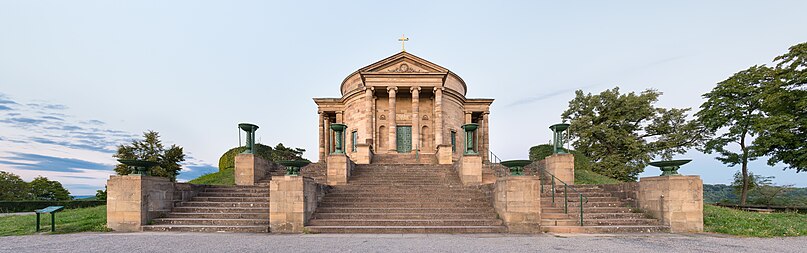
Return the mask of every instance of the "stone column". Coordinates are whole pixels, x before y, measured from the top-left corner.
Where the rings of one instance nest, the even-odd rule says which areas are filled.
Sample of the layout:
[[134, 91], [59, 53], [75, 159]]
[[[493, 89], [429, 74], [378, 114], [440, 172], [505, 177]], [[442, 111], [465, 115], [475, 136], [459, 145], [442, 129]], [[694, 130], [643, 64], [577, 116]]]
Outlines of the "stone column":
[[389, 125], [389, 150], [392, 152], [397, 152], [397, 143], [396, 139], [397, 135], [397, 131], [396, 114], [397, 116], [396, 107], [396, 95], [397, 87], [388, 87], [387, 89], [389, 96], [389, 113], [388, 117]]
[[483, 150], [479, 151], [482, 153], [483, 159], [485, 161], [489, 160], [490, 151], [489, 142], [489, 113], [485, 111], [482, 115], [482, 123], [483, 127], [482, 138], [482, 146], [481, 146]]
[[421, 146], [420, 139], [420, 129], [419, 106], [419, 95], [420, 87], [413, 87], [410, 89], [412, 96], [412, 140], [411, 142], [415, 149], [420, 150]]
[[324, 124], [325, 130], [324, 128], [325, 134], [325, 155], [328, 156], [332, 151], [331, 145], [332, 135], [330, 128], [330, 120], [328, 116], [324, 113], [323, 112], [324, 118]]
[[670, 226], [672, 232], [702, 232], [704, 228], [703, 221], [703, 183], [699, 176], [690, 176], [679, 175], [675, 176], [661, 176], [640, 178], [638, 196], [639, 207], [647, 213], [660, 220], [662, 224]]
[[365, 89], [365, 94], [367, 101], [367, 105], [366, 107], [369, 112], [365, 116], [367, 120], [366, 124], [365, 135], [365, 141], [362, 143], [370, 145], [372, 144], [369, 140], [374, 138], [375, 134], [374, 133], [374, 128], [375, 110], [373, 109], [374, 105], [374, 100], [373, 91], [375, 90], [371, 87]]
[[443, 131], [442, 110], [442, 93], [443, 87], [435, 87], [434, 90], [435, 95], [434, 100], [434, 117], [433, 124], [435, 143], [435, 147], [438, 147], [443, 144]]
[[376, 152], [379, 147], [379, 141], [378, 133], [375, 131], [378, 131], [378, 127], [377, 120], [378, 117], [377, 112], [377, 97], [374, 95], [372, 98], [372, 127], [373, 131], [372, 129], [373, 136], [372, 134], [373, 144], [372, 142], [374, 152]]
[[327, 155], [325, 147], [325, 138], [326, 134], [325, 127], [325, 123], [324, 121], [325, 117], [324, 113], [320, 112], [319, 115], [319, 127], [318, 131], [319, 133], [319, 137], [318, 141], [319, 143], [319, 161], [325, 161], [325, 159]]

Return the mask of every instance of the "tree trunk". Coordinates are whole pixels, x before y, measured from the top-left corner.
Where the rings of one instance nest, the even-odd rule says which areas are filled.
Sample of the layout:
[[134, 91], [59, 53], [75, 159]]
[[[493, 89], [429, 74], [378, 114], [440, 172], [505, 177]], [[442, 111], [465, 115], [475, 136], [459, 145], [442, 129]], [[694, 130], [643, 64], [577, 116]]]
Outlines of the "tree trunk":
[[747, 198], [749, 185], [748, 166], [748, 153], [747, 148], [745, 145], [745, 136], [747, 131], [746, 129], [741, 137], [740, 146], [742, 150], [742, 158], [741, 156], [743, 182], [740, 201], [740, 205], [745, 205]]

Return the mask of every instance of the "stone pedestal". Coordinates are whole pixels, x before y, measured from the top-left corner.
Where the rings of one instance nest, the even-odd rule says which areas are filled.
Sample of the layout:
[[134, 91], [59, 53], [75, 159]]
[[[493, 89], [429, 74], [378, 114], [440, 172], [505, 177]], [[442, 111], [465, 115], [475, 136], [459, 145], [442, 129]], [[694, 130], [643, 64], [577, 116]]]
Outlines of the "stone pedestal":
[[326, 175], [326, 181], [328, 185], [343, 185], [347, 184], [349, 178], [354, 164], [347, 155], [343, 154], [332, 154], [328, 156]]
[[448, 165], [453, 164], [453, 155], [452, 146], [443, 144], [442, 145], [438, 145], [437, 150], [438, 165], [439, 164], [444, 165]]
[[540, 179], [538, 177], [526, 176], [512, 176], [497, 179], [493, 195], [495, 210], [508, 228], [508, 232], [513, 233], [540, 233], [541, 207]]
[[[564, 182], [569, 185], [574, 185], [574, 156], [571, 154], [555, 154], [545, 158], [545, 167], [548, 172], [553, 174], [558, 179]], [[555, 183], [560, 185], [560, 181]]]
[[477, 185], [481, 184], [482, 180], [482, 157], [479, 155], [464, 155], [461, 159], [461, 164], [459, 170], [459, 175], [462, 183], [466, 186]]
[[357, 164], [370, 164], [372, 160], [373, 155], [370, 144], [357, 144], [356, 147], [357, 148], [356, 152], [354, 152], [350, 158]]
[[703, 186], [702, 181], [699, 176], [658, 176], [641, 178], [639, 182], [638, 201], [640, 208], [654, 217], [661, 220], [662, 224], [670, 226], [672, 232], [703, 232]]
[[173, 183], [168, 178], [147, 176], [129, 175], [124, 176], [111, 176], [107, 183], [107, 227], [115, 231], [128, 232], [141, 231], [143, 225], [147, 225], [150, 220], [161, 217], [170, 212], [173, 207], [173, 201], [175, 188]]
[[254, 154], [238, 154], [235, 158], [235, 167], [234, 176], [236, 185], [255, 185], [256, 182], [262, 179], [267, 175], [271, 168], [270, 166], [270, 162]]
[[321, 196], [320, 187], [310, 178], [299, 176], [274, 176], [270, 183], [270, 232], [275, 233], [300, 233], [304, 232], [304, 225], [309, 220], [316, 209], [319, 198]]

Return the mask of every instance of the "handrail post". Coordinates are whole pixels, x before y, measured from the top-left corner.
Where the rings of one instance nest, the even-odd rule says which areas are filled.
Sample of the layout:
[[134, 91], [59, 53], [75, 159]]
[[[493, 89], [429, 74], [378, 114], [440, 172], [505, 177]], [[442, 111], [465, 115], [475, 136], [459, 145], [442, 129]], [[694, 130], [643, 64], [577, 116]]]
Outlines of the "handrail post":
[[564, 184], [564, 213], [567, 214], [568, 214], [568, 199], [567, 194], [568, 190], [568, 186]]
[[552, 181], [552, 206], [555, 207], [555, 191], [556, 191], [554, 179]]
[[580, 226], [584, 226], [583, 217], [584, 213], [583, 208], [583, 197], [581, 193], [577, 193], [579, 194], [580, 208]]

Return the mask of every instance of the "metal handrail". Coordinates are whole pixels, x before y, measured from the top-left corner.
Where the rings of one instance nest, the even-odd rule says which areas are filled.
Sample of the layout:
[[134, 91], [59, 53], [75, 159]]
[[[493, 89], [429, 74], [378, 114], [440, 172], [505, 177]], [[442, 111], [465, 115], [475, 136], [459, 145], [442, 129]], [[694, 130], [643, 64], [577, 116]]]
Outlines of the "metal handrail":
[[[552, 198], [552, 206], [555, 207], [555, 198], [556, 186], [555, 181], [562, 183], [564, 187], [564, 213], [568, 215], [568, 195], [569, 185], [555, 176], [551, 173], [547, 171], [545, 167], [539, 167], [543, 176], [544, 173], [551, 176]], [[583, 196], [580, 192], [573, 188], [570, 189], [578, 194], [579, 198], [579, 206], [580, 212], [579, 214], [580, 226], [584, 226], [584, 214], [583, 205], [588, 203], [588, 197]], [[543, 183], [542, 182], [541, 189], [542, 194], [544, 190]], [[541, 176], [541, 180], [543, 181], [545, 177]]]

